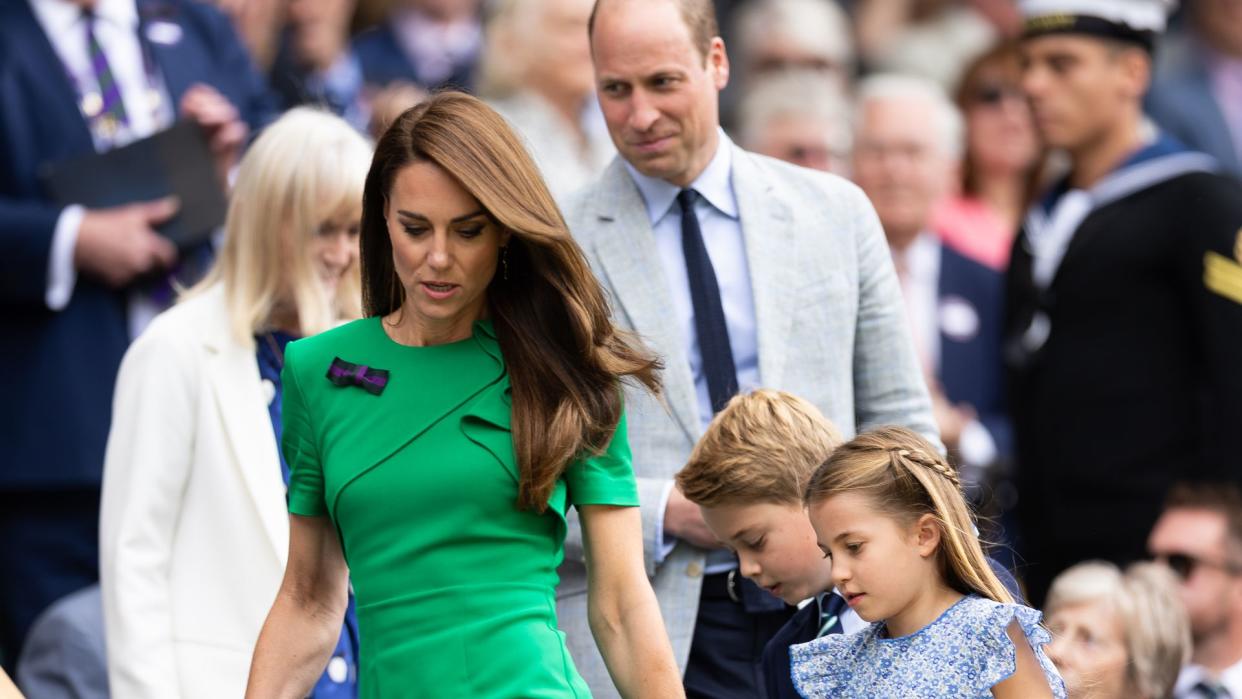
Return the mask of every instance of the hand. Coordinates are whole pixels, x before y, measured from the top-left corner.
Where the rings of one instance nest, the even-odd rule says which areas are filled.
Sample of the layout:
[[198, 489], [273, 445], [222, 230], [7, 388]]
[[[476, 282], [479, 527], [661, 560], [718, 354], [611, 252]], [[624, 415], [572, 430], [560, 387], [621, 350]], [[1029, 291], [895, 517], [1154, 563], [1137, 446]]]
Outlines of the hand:
[[171, 218], [180, 206], [174, 196], [162, 199], [105, 209], [87, 210], [81, 223], [74, 251], [74, 260], [77, 268], [102, 280], [111, 287], [118, 288], [125, 286], [138, 277], [156, 270], [169, 269], [177, 260], [177, 249], [172, 243], [155, 232], [154, 226]]
[[182, 98], [179, 111], [182, 117], [195, 121], [204, 130], [222, 187], [227, 188], [228, 174], [237, 163], [249, 132], [246, 124], [242, 121], [236, 108], [221, 94], [212, 87], [202, 84], [195, 84], [188, 89]]
[[937, 423], [942, 441], [947, 449], [951, 452], [956, 452], [959, 447], [961, 436], [966, 426], [977, 418], [975, 411], [968, 405], [964, 404], [954, 405], [949, 401], [940, 387], [933, 384], [930, 388], [932, 401], [933, 415]]
[[670, 493], [664, 516], [664, 532], [700, 548], [707, 549], [721, 548], [722, 544], [716, 536], [706, 525], [699, 506], [688, 500], [675, 485]]

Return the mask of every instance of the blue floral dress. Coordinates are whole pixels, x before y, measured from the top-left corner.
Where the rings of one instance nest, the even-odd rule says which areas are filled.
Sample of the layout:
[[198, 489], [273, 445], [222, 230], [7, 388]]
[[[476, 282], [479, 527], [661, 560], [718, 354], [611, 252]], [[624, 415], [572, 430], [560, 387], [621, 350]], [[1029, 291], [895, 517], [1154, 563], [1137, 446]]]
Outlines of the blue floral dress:
[[1017, 619], [1033, 649], [1056, 699], [1066, 699], [1064, 684], [1042, 648], [1052, 637], [1040, 624], [1040, 612], [1018, 604], [1004, 604], [969, 595], [955, 603], [936, 620], [913, 635], [885, 639], [885, 624], [879, 621], [854, 634], [828, 636], [790, 647], [793, 684], [805, 699], [990, 699], [992, 687], [1011, 676], [1016, 670], [1016, 650], [1006, 630], [1012, 620]]

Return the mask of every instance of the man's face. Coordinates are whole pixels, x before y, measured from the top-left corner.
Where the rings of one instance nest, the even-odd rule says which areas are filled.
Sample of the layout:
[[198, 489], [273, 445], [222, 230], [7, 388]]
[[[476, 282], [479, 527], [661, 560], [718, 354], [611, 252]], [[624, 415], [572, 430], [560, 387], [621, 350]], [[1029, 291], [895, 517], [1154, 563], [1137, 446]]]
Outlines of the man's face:
[[841, 126], [828, 119], [812, 114], [789, 114], [776, 117], [768, 121], [747, 147], [755, 152], [806, 167], [845, 176], [849, 174], [848, 148], [842, 143], [848, 140], [840, 136]]
[[1235, 57], [1242, 57], [1242, 0], [1197, 0], [1192, 7], [1199, 32], [1207, 38], [1216, 49]]
[[1122, 48], [1103, 40], [1073, 35], [1051, 35], [1026, 40], [1022, 47], [1023, 88], [1029, 97], [1038, 131], [1047, 146], [1075, 151], [1101, 140], [1141, 97], [1147, 85], [1146, 59], [1138, 48]]
[[877, 98], [869, 101], [864, 108], [856, 131], [853, 159], [853, 178], [872, 201], [890, 242], [899, 245], [927, 227], [936, 205], [948, 194], [955, 179], [956, 164], [939, 141], [940, 130], [933, 127], [936, 119], [933, 106], [920, 99]]
[[717, 537], [738, 554], [741, 573], [772, 594], [793, 605], [831, 588], [831, 564], [817, 548], [815, 532], [801, 504], [756, 503], [752, 504], [732, 504], [702, 509], [705, 522]]
[[714, 40], [706, 58], [698, 51], [676, 5], [666, 0], [628, 0], [601, 3], [597, 12], [592, 47], [599, 101], [612, 138], [620, 154], [640, 172], [683, 187], [691, 183], [711, 160], [717, 146], [718, 94], [728, 81], [728, 63], [722, 41]]
[[1237, 573], [1242, 568], [1239, 553], [1227, 544], [1227, 525], [1225, 517], [1220, 513], [1204, 509], [1175, 508], [1167, 511], [1159, 518], [1148, 539], [1148, 552], [1159, 561], [1169, 564], [1179, 576], [1180, 592], [1190, 618], [1192, 633], [1197, 644], [1202, 640], [1221, 633], [1227, 628], [1231, 616], [1242, 611], [1242, 577]]

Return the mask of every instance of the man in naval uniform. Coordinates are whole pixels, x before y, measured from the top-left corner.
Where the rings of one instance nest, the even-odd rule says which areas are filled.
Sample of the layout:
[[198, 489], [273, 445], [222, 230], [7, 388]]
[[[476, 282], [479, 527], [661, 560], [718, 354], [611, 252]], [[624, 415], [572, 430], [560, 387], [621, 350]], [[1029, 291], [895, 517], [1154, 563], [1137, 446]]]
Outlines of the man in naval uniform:
[[1019, 504], [1032, 602], [1040, 604], [1053, 575], [1087, 557], [1124, 562], [1144, 556], [1144, 538], [1158, 515], [1161, 500], [1175, 480], [1242, 479], [1242, 449], [1234, 439], [1242, 429], [1242, 186], [1217, 172], [1216, 162], [1157, 132], [1143, 117], [1141, 103], [1150, 81], [1152, 50], [1174, 0], [1025, 0], [1024, 81], [1044, 143], [1068, 153], [1071, 169], [1032, 209], [1016, 242], [1007, 281], [1006, 355], [1013, 406], [1019, 474]]

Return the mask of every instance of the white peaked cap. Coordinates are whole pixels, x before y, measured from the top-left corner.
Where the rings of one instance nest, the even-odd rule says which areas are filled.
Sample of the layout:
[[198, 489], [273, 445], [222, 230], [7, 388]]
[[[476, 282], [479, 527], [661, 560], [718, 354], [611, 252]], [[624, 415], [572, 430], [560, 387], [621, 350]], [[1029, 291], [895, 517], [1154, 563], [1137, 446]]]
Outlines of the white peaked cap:
[[1024, 16], [1028, 18], [1044, 17], [1055, 15], [1070, 15], [1099, 18], [1138, 31], [1161, 33], [1166, 29], [1169, 14], [1178, 6], [1177, 0], [1021, 0], [1020, 5]]

